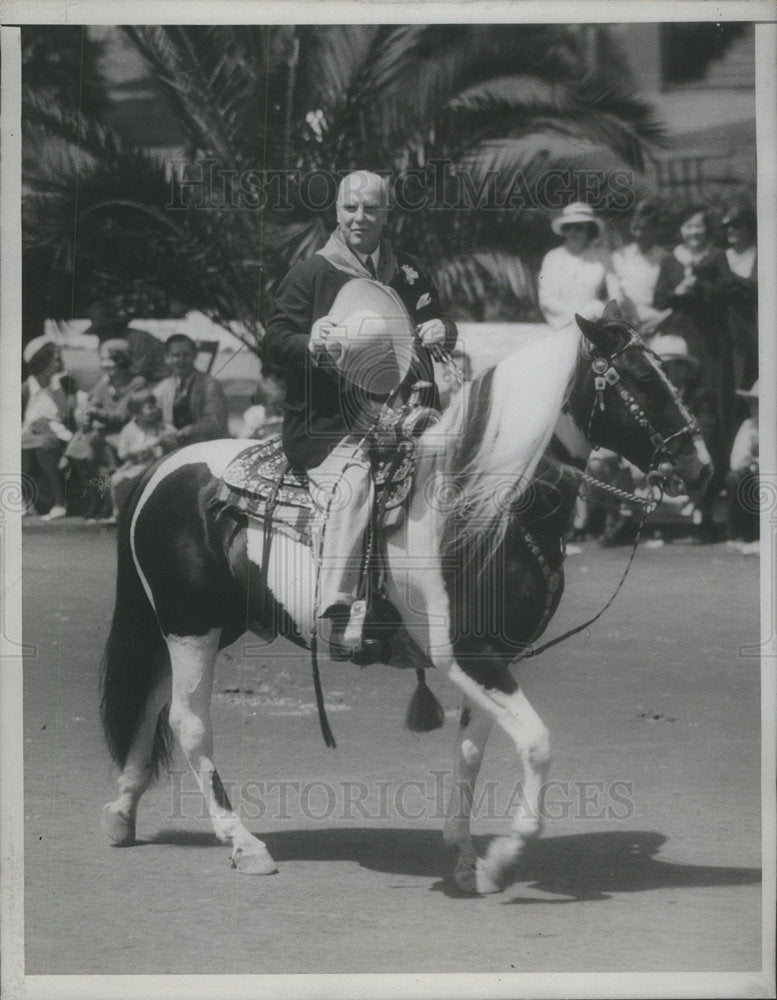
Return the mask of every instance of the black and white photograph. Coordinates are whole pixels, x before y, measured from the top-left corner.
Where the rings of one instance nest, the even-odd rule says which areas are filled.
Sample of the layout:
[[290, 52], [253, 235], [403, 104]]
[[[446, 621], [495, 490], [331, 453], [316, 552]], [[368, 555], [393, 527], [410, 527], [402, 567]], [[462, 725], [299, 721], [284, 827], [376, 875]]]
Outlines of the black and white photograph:
[[2, 990], [9, 999], [63, 997], [771, 997], [775, 995], [775, 664], [777, 660], [777, 349], [777, 13], [770, 3], [470, 3], [28, 3], [6, 0], [2, 31], [0, 606], [2, 913]]

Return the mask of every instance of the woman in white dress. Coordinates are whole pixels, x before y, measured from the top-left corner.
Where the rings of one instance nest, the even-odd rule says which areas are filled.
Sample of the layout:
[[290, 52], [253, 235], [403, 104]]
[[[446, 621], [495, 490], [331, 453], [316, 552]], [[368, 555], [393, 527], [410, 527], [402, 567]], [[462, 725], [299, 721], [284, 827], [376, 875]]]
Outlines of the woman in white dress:
[[642, 200], [635, 208], [629, 231], [634, 241], [612, 254], [612, 266], [617, 285], [617, 299], [623, 313], [637, 328], [643, 337], [651, 337], [658, 325], [669, 315], [670, 311], [657, 309], [653, 304], [654, 293], [662, 260], [668, 253], [658, 242], [660, 217], [658, 206], [650, 200]]
[[575, 312], [593, 320], [600, 316], [612, 291], [612, 282], [609, 255], [593, 243], [603, 230], [603, 223], [586, 203], [572, 203], [564, 208], [561, 214], [551, 222], [553, 231], [564, 238], [563, 245], [552, 250], [544, 257], [538, 279], [539, 304], [547, 323], [555, 330], [569, 326], [574, 320]]

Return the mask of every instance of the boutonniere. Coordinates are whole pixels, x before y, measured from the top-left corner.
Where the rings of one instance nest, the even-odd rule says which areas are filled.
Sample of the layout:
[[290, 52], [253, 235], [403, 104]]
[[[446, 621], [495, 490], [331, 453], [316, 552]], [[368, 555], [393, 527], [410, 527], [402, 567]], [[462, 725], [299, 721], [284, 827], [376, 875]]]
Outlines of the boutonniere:
[[407, 284], [412, 286], [419, 277], [419, 273], [410, 265], [402, 265], [401, 270], [403, 271]]

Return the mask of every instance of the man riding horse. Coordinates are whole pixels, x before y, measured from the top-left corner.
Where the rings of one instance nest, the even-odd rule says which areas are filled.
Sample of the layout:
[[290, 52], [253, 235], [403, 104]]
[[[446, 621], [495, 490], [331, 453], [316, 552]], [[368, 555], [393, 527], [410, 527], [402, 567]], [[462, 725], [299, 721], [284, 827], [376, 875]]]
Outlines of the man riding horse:
[[414, 383], [421, 383], [415, 398], [420, 405], [440, 409], [430, 352], [437, 346], [449, 351], [455, 346], [457, 331], [454, 322], [441, 311], [437, 289], [418, 259], [394, 250], [382, 236], [390, 211], [388, 180], [362, 170], [345, 177], [339, 185], [337, 200], [337, 226], [324, 247], [310, 258], [294, 266], [281, 283], [265, 338], [266, 359], [284, 372], [287, 383], [282, 439], [283, 449], [292, 469], [306, 471], [311, 494], [322, 525], [318, 601], [320, 617], [331, 621], [330, 650], [333, 659], [370, 658], [369, 641], [353, 639], [354, 629], [347, 629], [361, 581], [364, 539], [372, 512], [374, 489], [371, 470], [369, 432], [385, 401], [385, 396], [344, 377], [341, 364], [343, 345], [336, 336], [340, 317], [329, 315], [342, 288], [355, 278], [373, 279], [397, 293], [415, 326], [416, 348], [412, 364], [391, 401], [406, 401]]

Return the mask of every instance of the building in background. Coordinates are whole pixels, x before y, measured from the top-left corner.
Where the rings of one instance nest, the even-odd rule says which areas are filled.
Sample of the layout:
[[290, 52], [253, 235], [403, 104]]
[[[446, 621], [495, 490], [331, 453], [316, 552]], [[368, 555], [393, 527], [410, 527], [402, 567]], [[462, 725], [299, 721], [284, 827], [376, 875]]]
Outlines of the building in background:
[[652, 178], [660, 193], [690, 199], [701, 197], [715, 188], [723, 195], [738, 190], [755, 191], [756, 165], [755, 77], [755, 27], [749, 22], [700, 23], [640, 23], [585, 27], [592, 60], [617, 57], [625, 62], [639, 90], [651, 101], [666, 124], [670, 138], [669, 148], [656, 154]]

